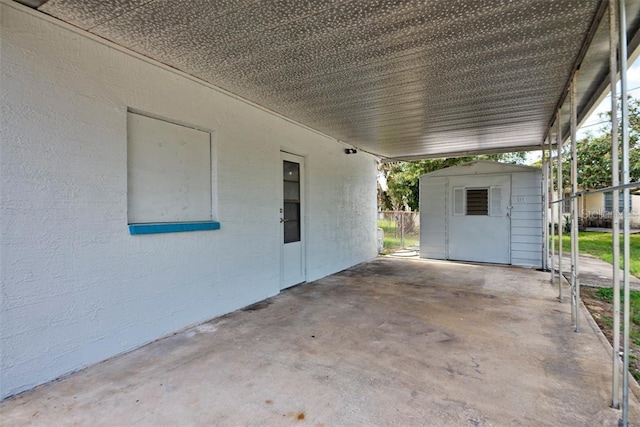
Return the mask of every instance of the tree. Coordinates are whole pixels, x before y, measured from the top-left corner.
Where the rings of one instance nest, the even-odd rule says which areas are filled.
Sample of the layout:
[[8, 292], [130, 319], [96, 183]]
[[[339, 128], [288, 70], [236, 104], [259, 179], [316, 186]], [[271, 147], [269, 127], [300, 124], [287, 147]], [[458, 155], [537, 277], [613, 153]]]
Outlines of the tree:
[[[610, 113], [601, 114], [601, 119], [609, 121], [603, 127], [597, 135], [589, 134], [577, 143], [578, 180], [578, 186], [584, 189], [597, 189], [611, 186], [612, 179], [611, 168], [612, 170]], [[629, 99], [629, 136], [630, 158], [630, 176], [632, 182], [640, 180], [640, 101], [636, 99]], [[563, 147], [563, 188], [569, 188], [571, 180], [571, 145], [566, 143]], [[620, 173], [622, 173], [622, 162], [621, 131], [619, 125], [619, 147]], [[556, 172], [556, 164], [554, 164], [554, 175]]]
[[436, 159], [432, 159], [409, 162], [399, 162], [385, 163], [381, 165], [380, 171], [386, 178], [388, 188], [385, 192], [379, 189], [379, 200], [384, 210], [410, 210], [415, 211], [419, 210], [419, 177], [424, 174], [475, 160], [487, 160], [520, 164], [524, 163], [526, 159], [526, 152], [511, 153]]

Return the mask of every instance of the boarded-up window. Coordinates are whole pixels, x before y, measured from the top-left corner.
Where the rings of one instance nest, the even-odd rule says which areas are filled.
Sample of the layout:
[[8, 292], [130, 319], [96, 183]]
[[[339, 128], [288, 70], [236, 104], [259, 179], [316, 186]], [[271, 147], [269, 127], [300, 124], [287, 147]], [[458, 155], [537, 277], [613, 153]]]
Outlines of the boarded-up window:
[[482, 189], [466, 189], [466, 214], [469, 215], [485, 215], [485, 216], [489, 214], [489, 191], [486, 187]]
[[211, 134], [204, 131], [135, 113], [129, 112], [127, 125], [128, 139], [128, 224], [168, 223], [185, 222], [212, 221], [212, 177]]

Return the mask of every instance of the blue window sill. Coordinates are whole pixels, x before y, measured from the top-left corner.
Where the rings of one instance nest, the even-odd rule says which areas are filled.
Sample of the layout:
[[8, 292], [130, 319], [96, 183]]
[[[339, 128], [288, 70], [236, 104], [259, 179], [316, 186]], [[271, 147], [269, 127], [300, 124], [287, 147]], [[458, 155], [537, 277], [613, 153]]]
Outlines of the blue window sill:
[[167, 223], [130, 224], [129, 225], [129, 232], [131, 235], [150, 234], [166, 233], [185, 232], [207, 230], [216, 230], [220, 229], [220, 223], [213, 221], [206, 221], [202, 222]]

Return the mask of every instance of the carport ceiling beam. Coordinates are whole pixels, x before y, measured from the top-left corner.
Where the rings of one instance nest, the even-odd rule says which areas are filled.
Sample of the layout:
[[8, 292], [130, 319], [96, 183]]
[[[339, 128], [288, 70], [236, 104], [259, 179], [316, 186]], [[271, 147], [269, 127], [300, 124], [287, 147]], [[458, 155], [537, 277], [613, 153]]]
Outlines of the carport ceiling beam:
[[[592, 42], [594, 37], [607, 9], [607, 2], [601, 1], [599, 5], [596, 15], [582, 44], [573, 66], [573, 71], [565, 84], [564, 90], [561, 93], [560, 97], [557, 101], [555, 111], [561, 108], [565, 101], [571, 90], [571, 86], [575, 84], [575, 71], [579, 70], [582, 63]], [[549, 121], [548, 127], [551, 128], [556, 117], [552, 116]]]

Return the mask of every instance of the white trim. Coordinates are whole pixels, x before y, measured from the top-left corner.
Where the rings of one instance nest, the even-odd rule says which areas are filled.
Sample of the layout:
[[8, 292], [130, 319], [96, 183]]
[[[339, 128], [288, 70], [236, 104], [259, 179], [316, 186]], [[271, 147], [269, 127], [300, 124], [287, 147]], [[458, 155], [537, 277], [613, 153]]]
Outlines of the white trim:
[[[541, 168], [531, 166], [482, 160], [476, 160], [458, 165], [448, 167], [421, 175], [421, 176], [460, 176], [481, 175], [485, 176], [488, 175], [501, 175], [515, 173], [525, 173], [535, 171], [541, 171]], [[459, 171], [467, 171], [472, 167], [479, 164], [494, 165], [503, 169], [502, 170], [487, 172], [477, 172], [473, 174], [465, 173], [456, 173]]]
[[[496, 217], [502, 217], [504, 210], [502, 204], [502, 186], [491, 186], [489, 189], [489, 193], [488, 208], [489, 216]], [[497, 201], [499, 204], [499, 209], [496, 210], [494, 204], [496, 193], [498, 196]]]
[[[466, 187], [453, 187], [452, 190], [453, 197], [452, 198], [452, 216], [466, 216]], [[461, 200], [458, 199], [456, 192], [460, 192], [461, 196]]]
[[[295, 280], [295, 283], [285, 282], [285, 258], [284, 227], [282, 222], [280, 226], [280, 290], [306, 282], [307, 278], [307, 235], [306, 231], [307, 223], [306, 198], [307, 196], [306, 157], [286, 151], [280, 150], [280, 161], [278, 185], [282, 188], [283, 175], [282, 174], [282, 166], [284, 161], [294, 162], [299, 164], [300, 214], [299, 212], [300, 230], [300, 242], [291, 242], [292, 245], [297, 243], [301, 245], [300, 251], [301, 273], [300, 281]], [[283, 193], [279, 200], [283, 209], [284, 195]], [[285, 215], [281, 209], [280, 216]]]

